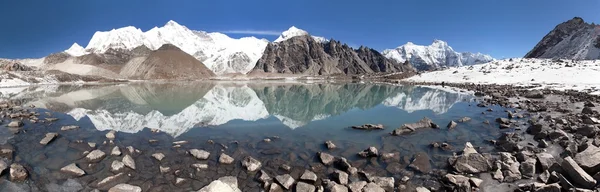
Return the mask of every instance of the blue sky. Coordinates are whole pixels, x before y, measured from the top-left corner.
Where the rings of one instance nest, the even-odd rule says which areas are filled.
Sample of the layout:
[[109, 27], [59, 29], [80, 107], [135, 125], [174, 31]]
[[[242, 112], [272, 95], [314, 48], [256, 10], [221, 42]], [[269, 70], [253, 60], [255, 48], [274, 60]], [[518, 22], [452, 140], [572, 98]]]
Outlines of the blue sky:
[[172, 0], [168, 1], [148, 0], [59, 0], [52, 1], [21, 0], [0, 2], [0, 22], [3, 26], [0, 31], [0, 58], [27, 58], [40, 57], [67, 49], [74, 41], [85, 47], [95, 31], [112, 29], [132, 25], [145, 31], [155, 26], [162, 26], [169, 20], [173, 20], [192, 29], [205, 31], [254, 32], [259, 34], [229, 34], [234, 37], [253, 36], [274, 40], [278, 37], [272, 34], [283, 31], [293, 25], [316, 35], [339, 40], [353, 46], [364, 45], [380, 50], [396, 47], [410, 41], [416, 44], [430, 44], [435, 38], [447, 41], [455, 50], [486, 53], [498, 58], [523, 56], [546, 34], [558, 24], [577, 16], [581, 17], [588, 22], [600, 23], [600, 0], [464, 0], [460, 1], [440, 0], [378, 0], [369, 1], [347, 0], [296, 0], [292, 1], [272, 0]]

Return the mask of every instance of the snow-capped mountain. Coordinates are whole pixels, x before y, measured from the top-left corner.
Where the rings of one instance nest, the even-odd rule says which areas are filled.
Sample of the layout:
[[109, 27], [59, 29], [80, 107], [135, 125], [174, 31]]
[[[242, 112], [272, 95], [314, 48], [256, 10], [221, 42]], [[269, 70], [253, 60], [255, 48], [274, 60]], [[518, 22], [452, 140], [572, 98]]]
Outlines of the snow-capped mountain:
[[73, 56], [81, 56], [89, 53], [83, 47], [76, 43], [74, 43], [70, 48], [64, 51], [65, 52]]
[[[279, 42], [284, 41], [293, 37], [309, 35], [310, 34], [306, 31], [298, 28], [294, 26], [292, 26], [287, 30], [283, 32], [282, 33], [274, 42], [276, 43]], [[326, 38], [317, 36], [311, 36], [313, 39], [319, 42], [323, 43], [328, 41]]]
[[230, 73], [246, 73], [253, 68], [256, 62], [261, 56], [268, 42], [267, 40], [253, 37], [246, 37], [239, 39], [231, 38], [224, 34], [218, 33], [209, 33], [202, 31], [194, 31], [174, 21], [169, 21], [162, 27], [155, 27], [145, 32], [138, 28], [131, 26], [110, 30], [112, 31], [98, 31], [93, 36], [83, 52], [81, 50], [78, 45], [74, 44], [71, 48], [65, 51], [74, 56], [79, 56], [88, 52], [95, 53], [105, 53], [109, 48], [130, 50], [143, 45], [152, 50], [156, 50], [164, 44], [172, 44], [201, 61], [210, 69], [217, 74]]
[[381, 53], [388, 58], [393, 59], [401, 63], [402, 63], [408, 60], [413, 66], [419, 70], [427, 70], [448, 67], [457, 67], [466, 65], [470, 65], [486, 63], [495, 60], [491, 56], [479, 53], [460, 53], [455, 51], [445, 42], [441, 40], [434, 40], [432, 44], [428, 46], [416, 45], [411, 42], [393, 49], [386, 49]]

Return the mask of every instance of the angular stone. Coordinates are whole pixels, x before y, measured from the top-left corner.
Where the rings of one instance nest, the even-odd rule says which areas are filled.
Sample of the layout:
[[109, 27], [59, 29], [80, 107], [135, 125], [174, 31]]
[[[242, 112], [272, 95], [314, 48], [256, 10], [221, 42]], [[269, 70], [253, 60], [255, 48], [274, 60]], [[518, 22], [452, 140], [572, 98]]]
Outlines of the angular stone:
[[463, 150], [463, 155], [476, 154], [478, 153], [474, 147], [470, 142], [466, 142], [465, 144], [465, 148]]
[[470, 179], [470, 184], [471, 182], [472, 186], [479, 188], [483, 182], [483, 180], [478, 178], [472, 177], [468, 179]]
[[6, 126], [13, 128], [20, 127], [24, 125], [23, 122], [15, 120], [16, 121], [12, 121]]
[[136, 169], [136, 165], [134, 160], [131, 156], [127, 154], [127, 155], [124, 156], [122, 160], [123, 164], [128, 167], [134, 170]]
[[334, 156], [331, 155], [323, 152], [319, 152], [318, 154], [320, 159], [323, 164], [327, 165], [331, 165], [334, 161], [335, 160]]
[[536, 156], [540, 164], [541, 164], [542, 170], [546, 170], [550, 168], [553, 164], [557, 163], [557, 162], [552, 155], [548, 153], [543, 152], [541, 153], [536, 154]]
[[415, 156], [409, 167], [421, 173], [429, 173], [431, 170], [432, 169], [429, 156], [424, 152], [420, 152], [415, 155]]
[[219, 158], [219, 163], [224, 164], [232, 164], [234, 160], [232, 157], [224, 153], [222, 153]]
[[115, 146], [111, 151], [111, 155], [115, 156], [119, 156], [121, 155], [121, 151], [118, 146]]
[[197, 164], [192, 164], [191, 167], [196, 169], [197, 170], [207, 169], [208, 168], [208, 164], [196, 163]]
[[417, 187], [416, 190], [416, 192], [430, 192], [430, 190], [426, 189], [428, 188], [422, 187]]
[[533, 178], [535, 175], [536, 171], [535, 167], [537, 162], [535, 158], [530, 158], [520, 164], [520, 171], [523, 177], [526, 178]]
[[419, 121], [419, 122], [407, 124], [402, 125], [400, 128], [394, 130], [391, 134], [396, 136], [405, 134], [410, 133], [418, 129], [427, 128], [438, 128], [439, 126], [434, 123], [433, 122], [432, 120], [426, 117]]
[[472, 119], [469, 117], [461, 117], [463, 118], [459, 119], [459, 122], [463, 123], [466, 122], [470, 121]]
[[5, 171], [8, 167], [7, 161], [6, 163], [5, 160], [1, 159], [0, 159], [0, 174]]
[[280, 185], [276, 183], [271, 183], [273, 184], [270, 184], [269, 188], [269, 192], [284, 192], [284, 190]]
[[585, 107], [582, 109], [582, 113], [585, 114], [592, 114], [595, 112], [589, 107]]
[[[356, 181], [358, 182], [354, 182], [348, 185], [348, 187], [350, 191], [351, 192], [362, 192], [363, 188], [368, 184], [366, 181]], [[379, 187], [378, 185], [377, 187]]]
[[161, 161], [165, 158], [165, 155], [162, 153], [154, 153], [153, 155], [152, 153], [152, 158], [153, 156], [156, 160]]
[[108, 192], [142, 192], [142, 189], [140, 187], [132, 185], [126, 184], [119, 184], [109, 189]]
[[314, 192], [316, 189], [317, 188], [313, 185], [306, 183], [302, 182], [298, 182], [296, 185], [296, 192]]
[[191, 155], [195, 157], [196, 159], [203, 160], [207, 160], [209, 158], [210, 154], [209, 152], [202, 150], [194, 149], [192, 149], [189, 151]]
[[242, 162], [242, 166], [246, 167], [247, 170], [251, 172], [257, 171], [257, 170], [261, 168], [262, 164], [261, 162], [257, 160], [250, 156], [247, 156]]
[[242, 191], [238, 188], [237, 179], [238, 178], [232, 177], [223, 177], [212, 182], [208, 185], [199, 190], [198, 192], [240, 192]]
[[591, 138], [595, 136], [596, 136], [599, 131], [599, 130], [596, 126], [592, 125], [586, 125], [582, 127], [581, 127], [576, 130], [576, 133], [582, 135], [586, 137]]
[[300, 178], [300, 180], [315, 182], [316, 182], [318, 178], [316, 174], [313, 172], [309, 170], [305, 170], [305, 171]]
[[456, 122], [452, 121], [450, 122], [449, 123], [447, 126], [448, 129], [454, 129], [458, 124]]
[[286, 175], [279, 175], [275, 177], [275, 179], [284, 189], [289, 190], [290, 190], [292, 185], [294, 184], [295, 180], [288, 174], [284, 174]]
[[372, 146], [367, 149], [358, 153], [358, 155], [365, 158], [370, 157], [377, 157], [379, 154], [377, 148], [376, 148]]
[[582, 169], [571, 157], [565, 157], [561, 165], [564, 170], [570, 177], [574, 183], [583, 187], [587, 188], [591, 188], [595, 186], [596, 182], [596, 180]]
[[70, 174], [77, 176], [81, 176], [85, 175], [85, 171], [81, 169], [74, 163], [73, 163], [61, 168], [61, 171], [65, 173]]
[[78, 129], [81, 127], [73, 125], [68, 125], [70, 126], [63, 126], [61, 127], [61, 131], [66, 131], [71, 130]]
[[349, 175], [345, 172], [337, 170], [332, 174], [332, 178], [338, 183], [343, 185], [347, 185], [348, 183]]
[[586, 172], [591, 173], [595, 173], [600, 172], [600, 148], [590, 144], [585, 150], [577, 154], [576, 154], [574, 159], [576, 163], [582, 167]]
[[107, 133], [105, 135], [106, 138], [112, 141], [113, 140], [116, 138], [115, 134], [117, 133], [113, 130], [112, 130]]
[[98, 162], [102, 160], [106, 155], [103, 151], [99, 150], [92, 150], [87, 156], [86, 154], [86, 159], [90, 162]]
[[384, 192], [387, 191], [380, 186], [375, 183], [369, 183], [365, 185], [362, 191], [365, 192]]
[[40, 141], [40, 144], [45, 145], [46, 145], [52, 141], [52, 140], [58, 136], [58, 134], [56, 133], [47, 133], [44, 138]]
[[258, 179], [260, 182], [264, 184], [271, 181], [271, 177], [263, 170], [261, 170], [260, 173], [260, 175]]
[[123, 162], [116, 160], [114, 160], [111, 165], [111, 172], [116, 173], [118, 173], [125, 169], [125, 164]]
[[557, 183], [555, 183], [551, 184], [545, 185], [535, 190], [534, 192], [561, 192], [562, 190], [561, 186]]
[[[386, 191], [393, 191], [394, 187], [395, 181], [394, 177], [374, 177], [373, 179], [373, 183], [377, 184], [378, 186], [382, 188]], [[366, 186], [365, 189], [367, 188]]]
[[326, 141], [325, 144], [327, 148], [331, 150], [332, 149], [334, 149], [338, 147], [331, 141]]
[[334, 184], [334, 186], [333, 184], [329, 190], [331, 192], [348, 192], [348, 188], [346, 186], [338, 184]]
[[13, 163], [10, 167], [10, 180], [14, 182], [21, 182], [26, 180], [28, 176], [28, 174], [27, 170], [23, 166], [19, 164]]
[[159, 171], [162, 173], [167, 173], [171, 171], [171, 169], [172, 168], [168, 167], [159, 166]]

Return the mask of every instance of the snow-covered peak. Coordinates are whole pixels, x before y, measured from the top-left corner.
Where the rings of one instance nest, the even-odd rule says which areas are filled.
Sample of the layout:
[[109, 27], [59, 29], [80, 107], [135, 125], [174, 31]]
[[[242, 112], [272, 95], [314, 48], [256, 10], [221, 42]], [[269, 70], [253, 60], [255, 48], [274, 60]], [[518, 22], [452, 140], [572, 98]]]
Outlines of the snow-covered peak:
[[454, 51], [452, 47], [446, 42], [438, 39], [435, 39], [432, 44], [427, 46], [419, 45], [409, 42], [394, 49], [388, 49], [383, 51], [383, 55], [391, 59], [393, 59], [401, 63], [408, 61], [419, 70], [427, 70], [448, 67], [479, 64], [486, 63], [494, 60], [491, 56], [478, 53], [475, 54], [471, 53], [461, 53]]
[[113, 29], [110, 31], [104, 31], [106, 32], [99, 31], [94, 34], [85, 49], [88, 51], [99, 53], [103, 53], [110, 48], [117, 49], [132, 49], [142, 45], [150, 44], [149, 43], [144, 33], [138, 28], [131, 26], [121, 28], [117, 29]]
[[[291, 26], [289, 29], [283, 32], [282, 33], [274, 42], [279, 42], [284, 41], [293, 37], [310, 35], [309, 34], [307, 31], [298, 28], [294, 26]], [[326, 38], [317, 36], [311, 36], [313, 39], [319, 42], [323, 43], [328, 41]]]
[[83, 48], [83, 47], [76, 43], [74, 43], [70, 48], [64, 51], [65, 52], [70, 55], [75, 56], [81, 56], [89, 53]]

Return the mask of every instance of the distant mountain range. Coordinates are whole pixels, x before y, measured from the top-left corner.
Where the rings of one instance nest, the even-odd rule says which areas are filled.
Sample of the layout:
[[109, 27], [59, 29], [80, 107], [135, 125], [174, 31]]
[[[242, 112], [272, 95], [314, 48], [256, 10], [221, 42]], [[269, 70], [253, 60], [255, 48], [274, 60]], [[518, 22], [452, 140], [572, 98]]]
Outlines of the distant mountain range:
[[525, 56], [525, 58], [559, 58], [566, 59], [587, 60], [600, 59], [600, 25], [586, 23], [581, 17], [576, 17], [568, 21], [562, 23], [558, 25], [551, 31], [529, 52]]

